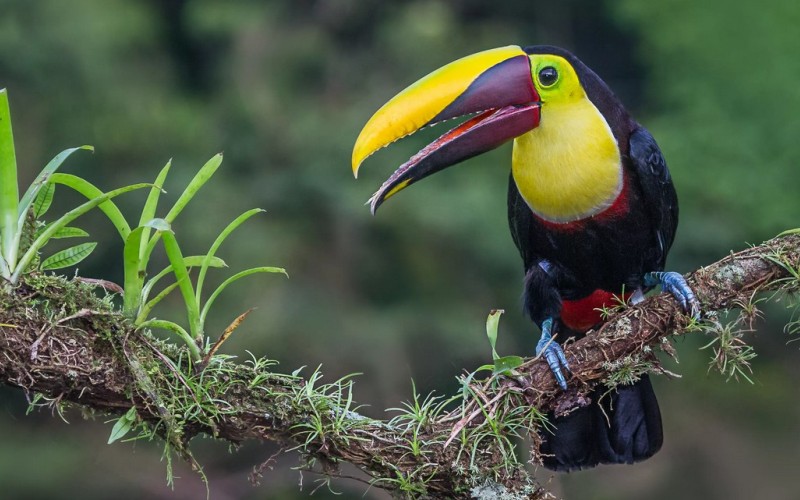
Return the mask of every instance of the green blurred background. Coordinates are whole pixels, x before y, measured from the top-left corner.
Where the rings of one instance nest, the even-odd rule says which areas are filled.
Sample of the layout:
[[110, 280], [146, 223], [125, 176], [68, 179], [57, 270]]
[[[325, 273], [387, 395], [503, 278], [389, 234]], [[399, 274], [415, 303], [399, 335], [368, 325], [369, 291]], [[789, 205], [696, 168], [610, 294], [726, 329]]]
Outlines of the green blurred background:
[[[352, 143], [371, 113], [399, 90], [431, 70], [466, 54], [508, 44], [553, 44], [570, 48], [601, 75], [657, 138], [669, 162], [681, 201], [681, 223], [668, 267], [684, 272], [799, 224], [800, 62], [798, 40], [800, 5], [795, 0], [621, 1], [463, 1], [299, 0], [218, 2], [210, 0], [0, 0], [0, 87], [9, 87], [19, 163], [26, 183], [59, 150], [81, 144], [95, 144], [96, 154], [75, 154], [64, 168], [106, 188], [153, 179], [168, 158], [175, 158], [165, 197], [172, 200], [203, 162], [218, 151], [226, 153], [222, 171], [174, 225], [186, 252], [201, 253], [225, 224], [247, 208], [263, 207], [267, 214], [249, 223], [221, 252], [234, 270], [257, 265], [283, 265], [292, 279], [263, 275], [238, 284], [221, 298], [207, 331], [214, 336], [247, 307], [258, 307], [223, 350], [244, 358], [246, 351], [280, 360], [283, 370], [322, 365], [328, 379], [360, 371], [356, 397], [375, 418], [410, 396], [412, 376], [419, 391], [454, 391], [456, 375], [490, 358], [482, 326], [490, 308], [506, 308], [499, 345], [500, 353], [532, 353], [537, 334], [520, 312], [522, 269], [506, 225], [505, 194], [511, 147], [507, 146], [422, 182], [387, 204], [374, 219], [362, 204], [391, 171], [438, 133], [426, 131], [374, 156], [354, 182], [349, 162]], [[790, 313], [780, 304], [765, 306], [769, 317], [755, 338], [754, 384], [729, 382], [706, 368], [712, 353], [698, 350], [708, 339], [679, 339], [680, 364], [666, 361], [683, 379], [655, 381], [664, 413], [665, 445], [657, 457], [633, 467], [606, 467], [552, 478], [549, 487], [569, 498], [649, 498], [800, 499], [796, 468], [800, 454], [800, 406], [796, 398], [800, 355], [781, 330]], [[105, 445], [110, 429], [102, 417], [85, 420], [78, 411], [68, 412], [69, 426], [45, 410], [25, 417], [26, 401], [20, 390], [0, 390], [0, 498], [204, 498], [205, 486], [185, 465], [177, 462], [175, 490], [167, 488], [160, 445], [142, 442]], [[275, 452], [269, 445], [249, 443], [232, 454], [224, 444], [198, 439], [193, 445], [208, 474], [212, 499], [308, 497], [318, 476], [292, 470], [297, 460], [285, 456], [255, 488], [246, 481], [251, 468]], [[82, 224], [101, 245], [80, 267], [81, 275], [121, 281], [121, 245], [112, 227], [100, 216], [87, 216]], [[333, 485], [347, 497], [361, 498], [365, 485], [342, 479]], [[132, 214], [145, 195], [138, 193], [119, 200]], [[178, 318], [178, 296], [157, 315]], [[78, 201], [63, 189], [55, 195], [62, 208]], [[366, 498], [386, 497], [373, 488]]]

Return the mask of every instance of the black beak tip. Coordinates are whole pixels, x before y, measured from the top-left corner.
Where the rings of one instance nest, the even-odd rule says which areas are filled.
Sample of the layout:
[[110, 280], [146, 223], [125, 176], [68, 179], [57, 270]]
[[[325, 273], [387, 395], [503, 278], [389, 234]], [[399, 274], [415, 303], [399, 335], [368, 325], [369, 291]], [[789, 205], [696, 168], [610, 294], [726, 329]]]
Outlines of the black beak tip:
[[380, 193], [376, 193], [364, 204], [368, 204], [370, 207], [370, 211], [373, 216], [376, 214], [377, 210], [383, 202], [383, 198], [380, 195]]

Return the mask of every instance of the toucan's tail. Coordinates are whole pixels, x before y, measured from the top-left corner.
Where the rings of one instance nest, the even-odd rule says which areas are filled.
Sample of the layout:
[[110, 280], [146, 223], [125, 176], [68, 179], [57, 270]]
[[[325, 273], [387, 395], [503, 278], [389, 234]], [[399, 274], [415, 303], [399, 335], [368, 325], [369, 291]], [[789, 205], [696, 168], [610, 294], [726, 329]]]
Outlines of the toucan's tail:
[[599, 387], [591, 393], [592, 403], [565, 416], [556, 418], [548, 416], [555, 429], [542, 431], [543, 442], [540, 447], [544, 464], [547, 468], [560, 471], [571, 471], [595, 466], [604, 463], [631, 463], [647, 459], [660, 449], [663, 437], [660, 413], [656, 397], [648, 376], [643, 376], [638, 382], [628, 386], [620, 386], [606, 394], [606, 387]]

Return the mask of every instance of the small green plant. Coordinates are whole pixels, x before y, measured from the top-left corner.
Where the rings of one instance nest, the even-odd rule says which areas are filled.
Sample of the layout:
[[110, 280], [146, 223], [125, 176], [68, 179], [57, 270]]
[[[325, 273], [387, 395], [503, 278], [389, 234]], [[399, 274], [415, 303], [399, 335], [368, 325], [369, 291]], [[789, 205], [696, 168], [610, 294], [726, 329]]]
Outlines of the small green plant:
[[417, 390], [415, 383], [412, 379], [412, 402], [405, 402], [399, 407], [388, 408], [386, 412], [396, 412], [397, 414], [388, 421], [388, 425], [405, 433], [411, 433], [406, 442], [398, 444], [398, 447], [417, 457], [430, 453], [430, 447], [435, 444], [441, 444], [445, 441], [443, 436], [435, 436], [431, 439], [423, 440], [422, 435], [439, 422], [448, 417], [453, 418], [448, 411], [454, 403], [464, 400], [461, 394], [456, 394], [448, 398], [431, 392], [423, 397]]
[[[162, 187], [171, 167], [171, 160], [162, 168], [157, 177], [140, 215], [138, 227], [123, 237], [124, 242], [125, 298], [123, 310], [126, 315], [136, 319], [136, 324], [141, 324], [158, 301], [176, 287], [178, 282], [163, 295], [159, 295], [155, 301], [147, 303], [148, 295], [154, 285], [170, 271], [172, 267], [158, 274], [146, 284], [147, 269], [150, 258], [163, 233], [172, 231], [171, 224], [222, 164], [222, 154], [217, 154], [204, 164], [187, 186], [163, 218], [155, 218]], [[195, 267], [203, 262], [204, 275], [208, 267], [225, 267], [224, 262], [213, 257], [206, 262], [202, 256], [186, 258], [185, 267]]]
[[[186, 344], [195, 362], [201, 359], [201, 347], [205, 345], [204, 327], [208, 311], [222, 291], [243, 277], [258, 273], [287, 273], [283, 268], [265, 266], [246, 269], [224, 280], [203, 303], [204, 284], [209, 269], [226, 267], [226, 263], [215, 255], [219, 248], [232, 232], [247, 220], [264, 210], [254, 209], [246, 211], [225, 227], [204, 255], [184, 256], [172, 226], [177, 217], [220, 167], [223, 157], [218, 153], [207, 161], [198, 171], [163, 218], [156, 217], [157, 208], [167, 176], [171, 168], [171, 160], [163, 167], [152, 184], [136, 185], [151, 188], [140, 215], [138, 223], [133, 229], [116, 204], [105, 198], [101, 190], [86, 180], [73, 175], [58, 173], [49, 177], [51, 185], [60, 184], [71, 188], [92, 201], [108, 218], [117, 230], [124, 244], [123, 255], [124, 280], [123, 314], [132, 320], [137, 328], [156, 328], [176, 333]], [[188, 329], [173, 321], [150, 317], [154, 307], [177, 288], [181, 291], [187, 313]], [[161, 241], [169, 261], [169, 266], [149, 278], [148, 268], [153, 252]], [[175, 279], [152, 298], [149, 297], [157, 285], [171, 274]], [[87, 245], [70, 248], [71, 255], [90, 250]], [[199, 270], [196, 282], [192, 283], [190, 271], [195, 268]], [[58, 256], [62, 259], [70, 256]], [[46, 205], [46, 198], [41, 202]]]
[[[136, 326], [165, 329], [174, 332], [187, 344], [195, 362], [201, 359], [200, 346], [206, 345], [204, 329], [209, 310], [220, 294], [229, 286], [240, 279], [258, 273], [287, 273], [283, 268], [265, 266], [250, 268], [236, 273], [225, 280], [203, 302], [203, 291], [208, 269], [214, 267], [225, 267], [224, 261], [216, 257], [216, 253], [231, 233], [254, 215], [262, 213], [263, 209], [252, 209], [245, 212], [228, 224], [220, 233], [204, 255], [185, 257], [170, 224], [201, 188], [214, 174], [222, 162], [222, 155], [218, 154], [211, 158], [198, 172], [163, 219], [154, 218], [161, 186], [165, 180], [170, 164], [161, 171], [147, 200], [140, 221], [140, 226], [131, 232], [125, 240], [124, 258], [126, 298], [124, 312], [135, 319]], [[179, 288], [186, 308], [189, 331], [173, 321], [148, 318], [154, 306], [175, 288]], [[162, 243], [170, 264], [168, 268], [155, 275], [151, 280], [144, 282], [148, 260], [159, 238]], [[171, 272], [176, 279], [152, 299], [148, 300], [149, 295], [158, 281]], [[192, 267], [200, 268], [194, 285], [190, 273]], [[244, 316], [240, 316], [234, 322], [233, 329]], [[232, 330], [230, 326], [226, 331], [228, 336]], [[151, 236], [151, 229], [156, 232]]]
[[714, 366], [728, 381], [732, 378], [738, 381], [741, 377], [753, 385], [753, 381], [750, 377], [753, 372], [750, 362], [757, 356], [753, 348], [742, 339], [743, 333], [752, 332], [752, 329], [742, 325], [742, 315], [726, 324], [714, 320], [707, 328], [708, 333], [713, 335], [713, 339], [700, 350], [712, 348], [713, 352], [713, 358], [709, 365], [709, 369]]
[[486, 327], [486, 332], [491, 346], [492, 352], [493, 364], [480, 367], [479, 371], [484, 369], [491, 370], [493, 375], [498, 375], [500, 374], [509, 376], [513, 375], [514, 370], [524, 363], [524, 359], [520, 356], [515, 355], [503, 356], [499, 356], [496, 350], [496, 344], [498, 333], [500, 317], [505, 311], [501, 309], [492, 310], [487, 318]]
[[[19, 197], [18, 174], [7, 90], [3, 88], [0, 92], [0, 275], [12, 284], [16, 284], [24, 272], [28, 269], [43, 247], [52, 239], [86, 235], [82, 230], [68, 226], [72, 221], [96, 207], [104, 204], [118, 195], [149, 186], [145, 184], [135, 184], [103, 193], [99, 189], [84, 203], [62, 215], [55, 221], [46, 225], [36, 232], [27, 246], [22, 245], [23, 235], [27, 229], [29, 213], [32, 209], [35, 215], [43, 215], [49, 207], [53, 196], [53, 189], [49, 184], [56, 171], [71, 154], [81, 149], [92, 151], [91, 145], [68, 149], [58, 154], [47, 164], [21, 197]], [[86, 243], [60, 251], [39, 264], [42, 269], [56, 269], [78, 263], [94, 249], [94, 243]]]
[[608, 377], [602, 383], [608, 388], [604, 395], [610, 393], [620, 386], [628, 386], [634, 384], [644, 375], [656, 371], [660, 366], [657, 360], [649, 353], [653, 352], [649, 349], [645, 348], [643, 354], [636, 354], [628, 356], [611, 361], [607, 361], [602, 364], [602, 368], [609, 373]]
[[123, 415], [117, 419], [106, 444], [111, 444], [122, 438], [133, 429], [137, 421], [137, 416], [136, 407], [133, 406]]
[[[198, 257], [184, 258], [175, 234], [168, 228], [159, 228], [157, 232], [161, 238], [176, 281], [164, 290], [168, 293], [177, 286], [184, 300], [190, 331], [188, 332], [176, 322], [155, 319], [147, 320], [141, 313], [137, 320], [140, 327], [157, 327], [175, 332], [184, 340], [192, 353], [194, 361], [200, 361], [200, 352], [198, 347], [205, 344], [204, 326], [210, 308], [221, 293], [229, 286], [244, 277], [258, 273], [281, 273], [288, 276], [283, 268], [264, 266], [246, 269], [237, 273], [223, 281], [209, 296], [204, 303], [202, 297], [203, 286], [208, 268], [216, 263], [214, 254], [222, 243], [236, 227], [260, 210], [256, 209], [246, 212], [232, 222], [222, 231], [200, 263], [200, 272], [194, 285], [188, 272]], [[162, 293], [144, 305], [142, 312], [146, 314], [166, 294]]]
[[[118, 207], [111, 201], [104, 201], [97, 206], [115, 227], [124, 244], [124, 282], [123, 313], [138, 324], [142, 323], [153, 306], [167, 294], [159, 295], [158, 300], [147, 304], [148, 294], [157, 282], [171, 271], [171, 266], [146, 283], [148, 263], [163, 231], [171, 231], [171, 224], [214, 173], [221, 164], [222, 155], [214, 155], [198, 172], [163, 219], [156, 218], [155, 215], [164, 182], [171, 167], [171, 161], [167, 162], [155, 179], [144, 205], [137, 225], [133, 229]], [[102, 194], [101, 190], [85, 179], [69, 174], [58, 173], [51, 176], [50, 183], [67, 186], [89, 199], [93, 199]], [[203, 256], [187, 257], [187, 267], [199, 266]], [[224, 267], [224, 263], [219, 259], [211, 258], [205, 267]]]
[[[217, 154], [204, 164], [162, 219], [155, 216], [163, 186], [171, 166], [171, 160], [162, 168], [153, 184], [140, 183], [105, 192], [79, 176], [55, 172], [71, 154], [81, 149], [92, 151], [91, 145], [64, 150], [48, 163], [20, 199], [18, 186], [17, 167], [7, 90], [1, 89], [0, 94], [0, 275], [14, 285], [26, 270], [31, 269], [41, 250], [52, 239], [89, 236], [84, 230], [68, 225], [73, 221], [97, 206], [114, 226], [124, 243], [123, 259], [124, 277], [123, 313], [138, 327], [160, 328], [175, 332], [186, 343], [194, 362], [201, 360], [201, 347], [205, 345], [204, 326], [210, 308], [221, 293], [229, 286], [240, 279], [256, 273], [287, 273], [282, 268], [263, 266], [243, 270], [226, 279], [204, 301], [203, 292], [208, 268], [225, 267], [225, 263], [214, 254], [236, 228], [263, 209], [252, 209], [242, 214], [225, 227], [204, 255], [184, 257], [171, 224], [222, 164], [222, 154]], [[189, 327], [188, 331], [174, 321], [150, 318], [153, 308], [177, 287], [185, 302]], [[77, 264], [88, 256], [96, 246], [96, 242], [87, 242], [64, 249], [42, 260], [37, 267], [41, 270], [53, 270]], [[57, 185], [64, 185], [86, 197], [88, 201], [46, 224], [41, 219], [50, 209]], [[147, 187], [151, 188], [137, 223], [133, 229], [112, 199], [120, 194]], [[148, 280], [147, 270], [153, 251], [161, 241], [169, 261], [169, 266]], [[150, 294], [158, 283], [171, 274], [175, 279], [151, 299]], [[226, 338], [247, 314], [238, 317], [226, 331]], [[194, 285], [189, 274], [192, 268], [198, 268], [199, 272]], [[29, 234], [28, 241], [24, 241], [24, 234]]]

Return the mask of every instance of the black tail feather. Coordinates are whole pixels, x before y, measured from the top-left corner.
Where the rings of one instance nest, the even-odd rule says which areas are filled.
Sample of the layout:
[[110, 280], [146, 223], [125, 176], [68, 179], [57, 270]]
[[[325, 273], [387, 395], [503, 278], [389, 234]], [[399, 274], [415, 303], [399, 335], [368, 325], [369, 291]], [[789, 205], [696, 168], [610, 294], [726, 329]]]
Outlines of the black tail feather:
[[556, 418], [548, 416], [555, 429], [542, 432], [543, 441], [540, 449], [545, 467], [560, 471], [568, 471], [591, 467], [605, 463], [632, 463], [649, 458], [661, 448], [663, 436], [660, 413], [656, 397], [648, 377], [644, 376], [631, 386], [621, 386], [607, 394], [605, 386], [595, 389], [592, 394], [592, 403], [565, 416]]

